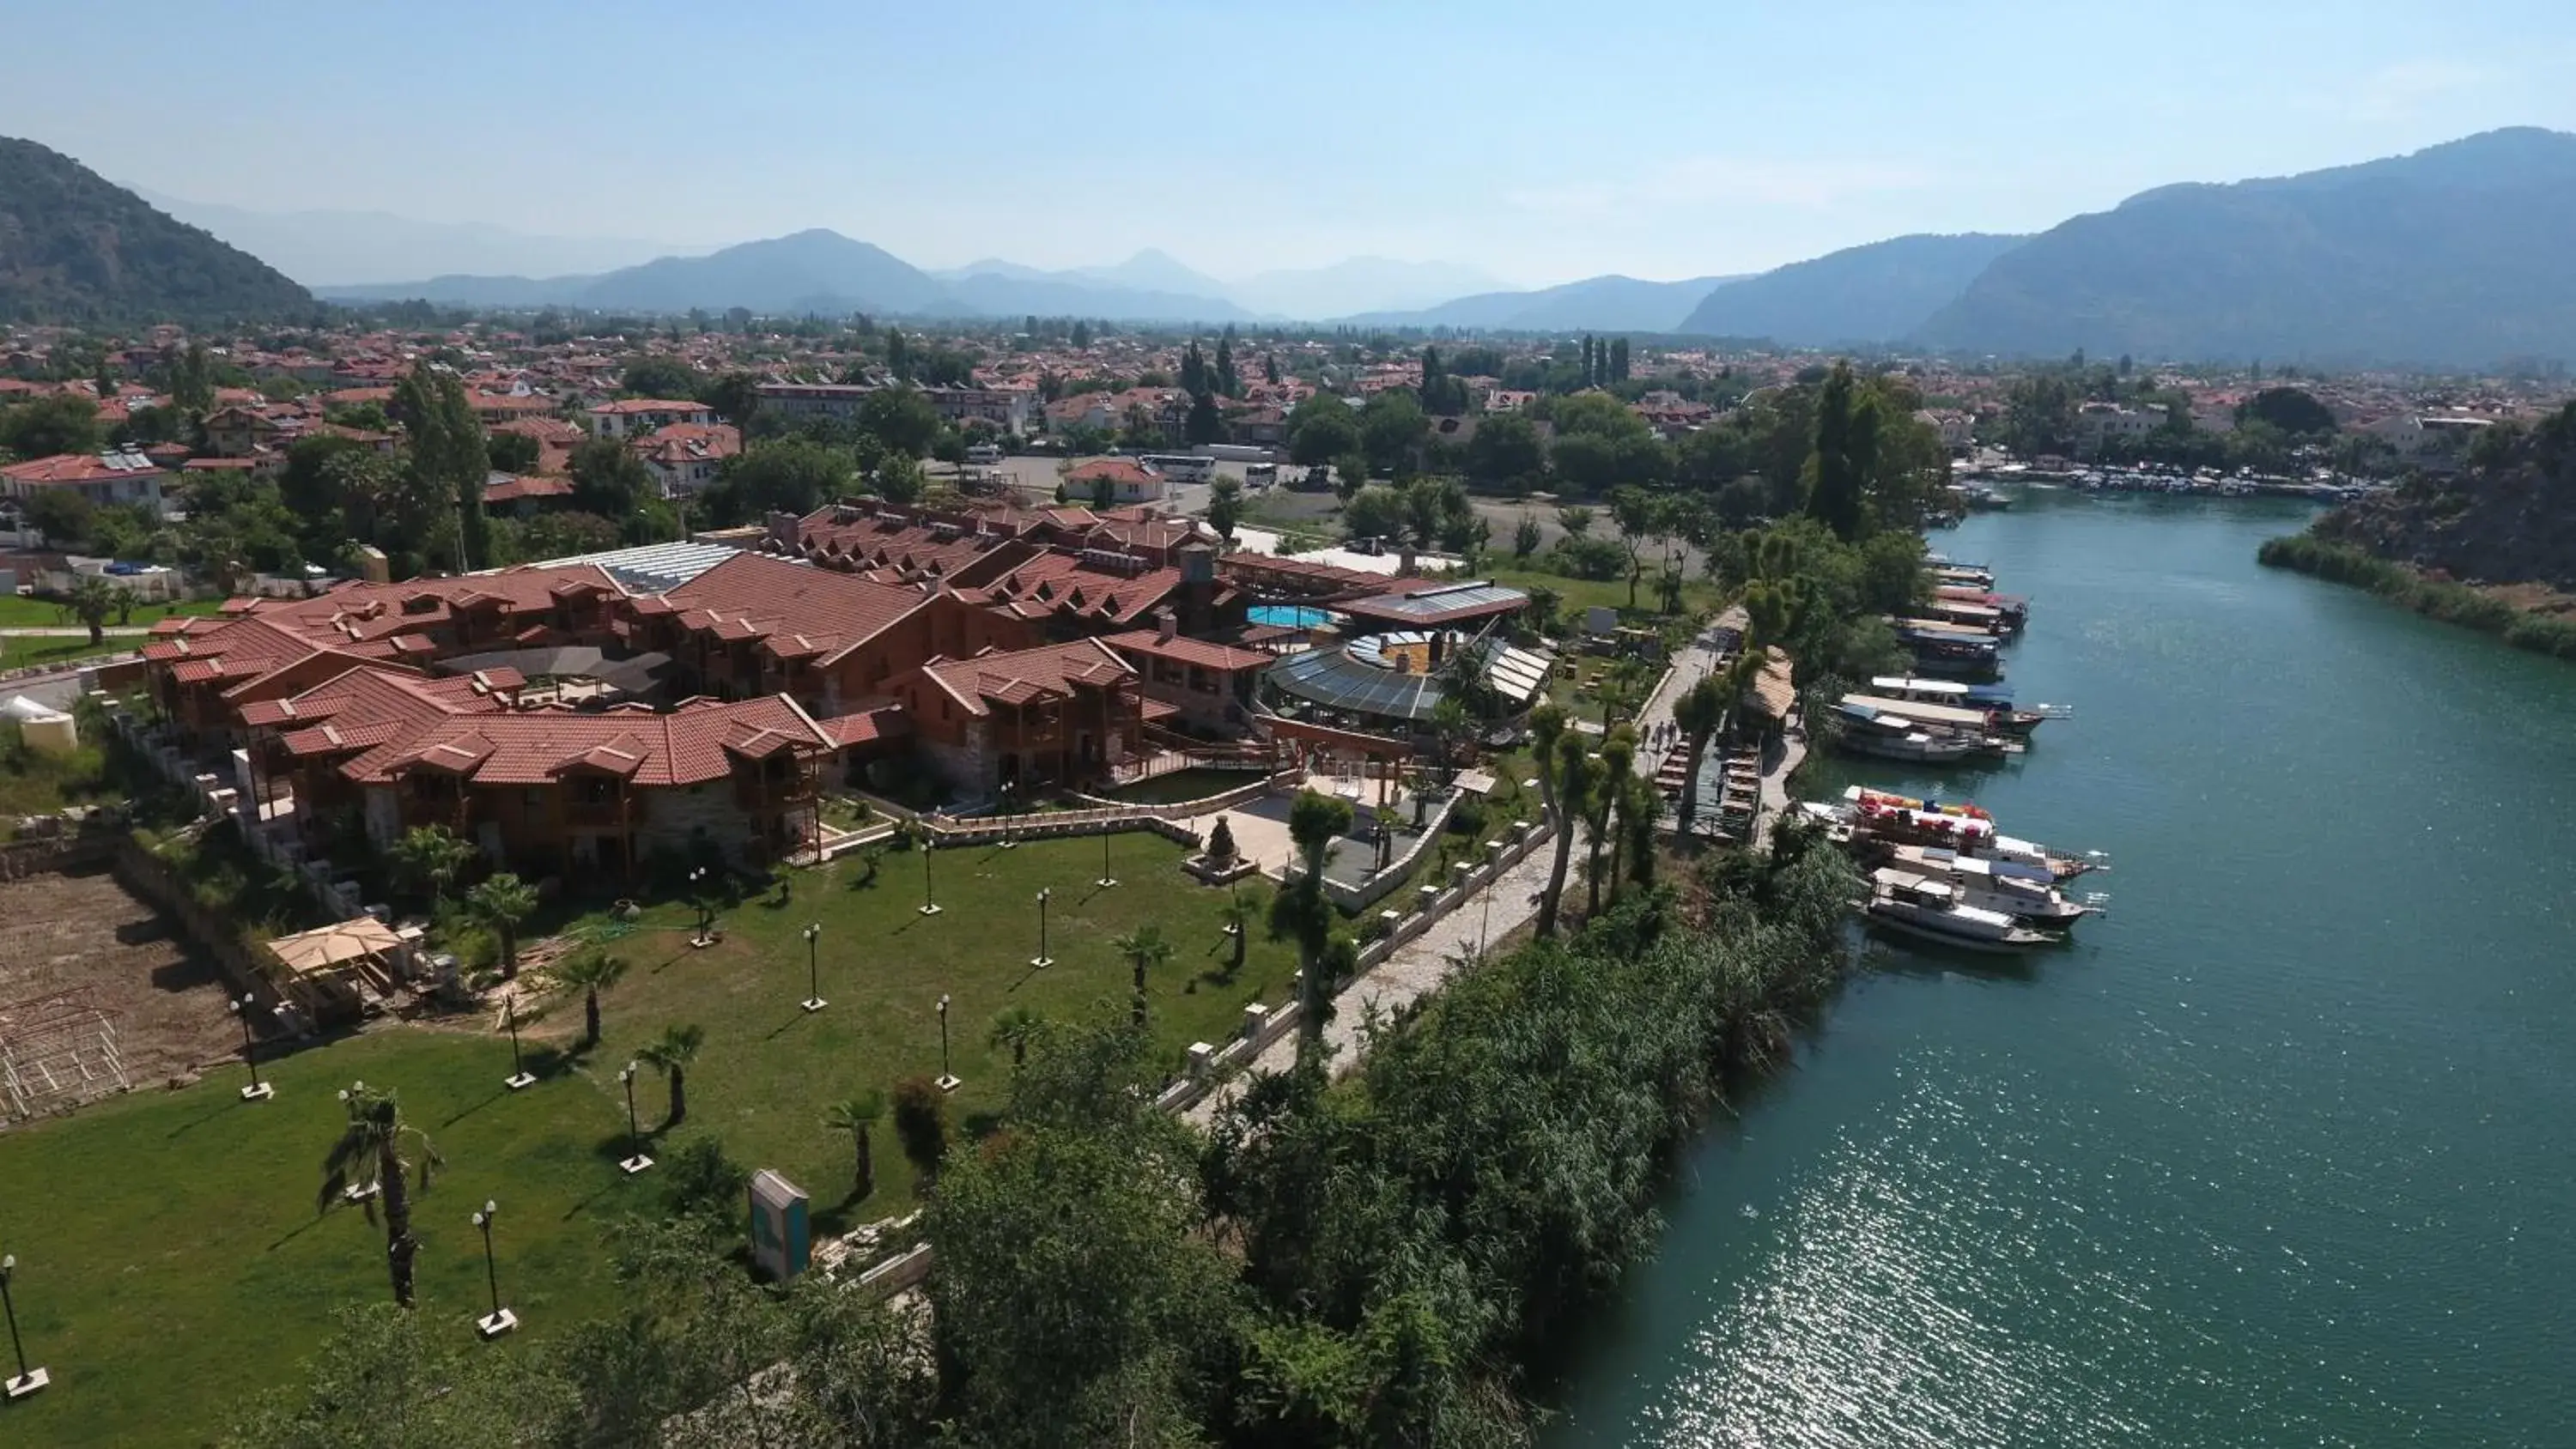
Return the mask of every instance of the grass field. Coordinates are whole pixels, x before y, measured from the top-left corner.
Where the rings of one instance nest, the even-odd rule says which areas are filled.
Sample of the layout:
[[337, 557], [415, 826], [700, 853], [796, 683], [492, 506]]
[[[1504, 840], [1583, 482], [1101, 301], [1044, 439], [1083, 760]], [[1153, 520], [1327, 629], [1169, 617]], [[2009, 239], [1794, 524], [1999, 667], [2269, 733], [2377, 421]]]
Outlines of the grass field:
[[[1600, 605], [1620, 610], [1626, 624], [1652, 623], [1658, 616], [1660, 600], [1654, 568], [1636, 586], [1637, 610], [1627, 609], [1631, 589], [1626, 578], [1604, 581], [1578, 579], [1498, 561], [1480, 571], [1498, 582], [1525, 590], [1541, 586], [1555, 592], [1579, 624], [1579, 610]], [[1714, 612], [1723, 602], [1718, 586], [1694, 577], [1684, 582], [1684, 607], [1691, 612]]]
[[15, 669], [46, 665], [64, 665], [86, 658], [139, 650], [146, 641], [142, 637], [109, 635], [103, 643], [92, 645], [86, 637], [32, 636], [0, 636], [0, 669]]
[[[0, 594], [0, 627], [76, 627], [80, 622], [52, 600], [17, 594]], [[175, 604], [139, 604], [124, 622], [125, 626], [144, 627], [170, 616], [205, 616], [219, 612], [223, 601], [219, 599], [185, 601]], [[108, 622], [113, 625], [119, 622], [112, 618]]]
[[[922, 855], [890, 855], [872, 887], [855, 858], [795, 874], [790, 905], [754, 900], [722, 912], [723, 943], [692, 950], [687, 905], [658, 904], [611, 946], [631, 963], [627, 979], [605, 996], [602, 1048], [576, 1053], [581, 1004], [566, 999], [524, 1033], [541, 1083], [511, 1095], [508, 1040], [484, 1029], [395, 1027], [300, 1052], [273, 1067], [278, 1099], [250, 1107], [237, 1102], [238, 1069], [177, 1092], [148, 1088], [114, 1103], [0, 1134], [0, 1248], [20, 1257], [19, 1301], [32, 1359], [53, 1369], [55, 1388], [0, 1415], [13, 1445], [202, 1443], [244, 1393], [285, 1381], [338, 1306], [385, 1296], [382, 1237], [353, 1212], [316, 1219], [312, 1198], [340, 1117], [332, 1092], [354, 1078], [393, 1088], [448, 1160], [439, 1184], [416, 1206], [422, 1308], [465, 1332], [481, 1308], [482, 1261], [468, 1217], [488, 1196], [503, 1204], [497, 1246], [504, 1294], [537, 1336], [604, 1309], [610, 1289], [602, 1237], [634, 1205], [660, 1211], [659, 1183], [620, 1176], [627, 1117], [615, 1070], [667, 1023], [698, 1023], [707, 1042], [688, 1074], [689, 1117], [670, 1139], [713, 1133], [743, 1166], [776, 1168], [810, 1192], [820, 1233], [907, 1211], [918, 1199], [890, 1127], [875, 1133], [876, 1194], [853, 1202], [850, 1140], [819, 1125], [830, 1100], [941, 1070], [938, 997], [950, 994], [950, 1066], [965, 1082], [948, 1103], [958, 1133], [988, 1129], [1006, 1098], [1011, 1059], [986, 1040], [995, 1014], [1021, 1003], [1054, 1020], [1127, 1008], [1131, 972], [1111, 940], [1151, 920], [1175, 951], [1149, 985], [1158, 1044], [1177, 1071], [1192, 1040], [1224, 1041], [1249, 1001], [1287, 999], [1294, 952], [1255, 929], [1244, 971], [1229, 978], [1221, 892], [1197, 886], [1176, 868], [1183, 848], [1153, 835], [1111, 837], [1115, 889], [1095, 888], [1103, 857], [1097, 838], [935, 852], [930, 862], [939, 915], [922, 917]], [[635, 1098], [645, 1133], [660, 1135], [667, 1092], [648, 1072]], [[808, 922], [819, 923], [823, 1013], [806, 1015]], [[1034, 971], [1039, 887], [1049, 887], [1049, 970]]]
[[1153, 777], [1103, 792], [1103, 798], [1138, 804], [1173, 804], [1203, 799], [1257, 783], [1265, 777], [1260, 772], [1192, 767]]

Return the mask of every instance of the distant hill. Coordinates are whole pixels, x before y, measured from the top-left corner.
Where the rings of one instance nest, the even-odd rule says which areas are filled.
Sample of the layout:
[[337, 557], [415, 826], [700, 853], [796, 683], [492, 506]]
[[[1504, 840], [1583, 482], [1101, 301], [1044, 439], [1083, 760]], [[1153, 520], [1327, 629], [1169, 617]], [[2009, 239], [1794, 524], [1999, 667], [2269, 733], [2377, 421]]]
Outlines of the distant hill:
[[1712, 288], [1673, 330], [1696, 336], [1767, 338], [1786, 346], [1818, 347], [1851, 342], [1884, 342], [1907, 336], [1963, 292], [1992, 263], [2024, 242], [2021, 237], [1975, 233], [1954, 235], [1915, 234], [1846, 249]]
[[1412, 262], [1364, 255], [1315, 268], [1276, 270], [1241, 279], [1229, 286], [1226, 296], [1257, 314], [1305, 320], [1346, 317], [1355, 314], [1423, 308], [1466, 295], [1505, 290], [1507, 284], [1478, 269], [1447, 262]]
[[1087, 281], [1133, 291], [1232, 300], [1224, 283], [1184, 264], [1167, 253], [1150, 247], [1113, 266], [1080, 268], [1075, 275]]
[[69, 158], [31, 141], [0, 138], [0, 319], [94, 324], [164, 320], [253, 320], [309, 315], [316, 309], [312, 294], [264, 262], [170, 216]]
[[705, 256], [664, 258], [609, 273], [542, 278], [454, 275], [413, 282], [322, 289], [329, 299], [352, 302], [422, 299], [446, 305], [526, 308], [553, 305], [612, 311], [684, 312], [695, 307], [716, 313], [737, 306], [769, 314], [871, 312], [890, 315], [984, 317], [1076, 315], [1142, 321], [1244, 321], [1250, 315], [1226, 301], [1131, 288], [1001, 263], [976, 264], [996, 270], [959, 269], [943, 278], [922, 271], [870, 244], [820, 229], [720, 249]]
[[1742, 280], [1736, 277], [1712, 276], [1673, 282], [1646, 281], [1619, 275], [1607, 275], [1542, 289], [1482, 293], [1411, 311], [1364, 313], [1344, 320], [1363, 325], [1539, 332], [1671, 332], [1713, 288]]
[[2003, 256], [1919, 330], [1922, 342], [1959, 351], [2055, 356], [2083, 347], [2096, 354], [2476, 367], [2512, 358], [2576, 356], [2576, 269], [2566, 248], [2576, 233], [2576, 135], [2520, 127], [2486, 133], [2405, 156], [2289, 177], [2220, 185], [2179, 185], [2141, 193], [2108, 212], [2074, 217]]
[[375, 211], [323, 210], [268, 212], [185, 199], [136, 188], [144, 199], [172, 215], [262, 259], [308, 287], [360, 285], [387, 276], [517, 275], [535, 277], [598, 273], [668, 255], [693, 255], [692, 249], [642, 239], [541, 235], [483, 223], [440, 223]]

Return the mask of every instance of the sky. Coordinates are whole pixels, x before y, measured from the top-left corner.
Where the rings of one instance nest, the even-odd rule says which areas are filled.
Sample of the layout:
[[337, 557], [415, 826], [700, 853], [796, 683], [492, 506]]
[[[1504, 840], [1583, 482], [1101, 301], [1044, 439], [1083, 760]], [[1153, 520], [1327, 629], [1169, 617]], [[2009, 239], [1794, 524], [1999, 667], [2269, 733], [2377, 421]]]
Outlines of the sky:
[[567, 236], [623, 236], [700, 247], [827, 226], [931, 268], [992, 256], [1045, 267], [1103, 264], [1153, 246], [1223, 280], [1361, 255], [1468, 263], [1519, 286], [1615, 272], [1660, 279], [1751, 271], [1904, 232], [2034, 231], [2158, 184], [2276, 175], [2393, 154], [2507, 124], [2576, 129], [2576, 7], [2565, 0], [2242, 0], [2132, 5], [1831, 0], [1826, 3], [1362, 3], [902, 4], [784, 0], [381, 4], [124, 0], [114, 5], [12, 5], [0, 51], [0, 133], [45, 142], [126, 185], [257, 210], [353, 209]]

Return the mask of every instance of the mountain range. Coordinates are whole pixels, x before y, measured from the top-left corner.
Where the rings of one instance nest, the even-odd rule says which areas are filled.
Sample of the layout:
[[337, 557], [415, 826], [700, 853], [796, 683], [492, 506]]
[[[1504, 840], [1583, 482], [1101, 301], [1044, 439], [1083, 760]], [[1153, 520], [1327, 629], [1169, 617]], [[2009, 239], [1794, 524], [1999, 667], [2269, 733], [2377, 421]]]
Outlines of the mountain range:
[[2274, 179], [2168, 186], [2136, 195], [2108, 212], [2074, 217], [1999, 256], [1911, 334], [1925, 345], [1970, 352], [2058, 356], [2080, 346], [2096, 354], [2476, 367], [2514, 359], [2576, 356], [2576, 269], [2567, 247], [2576, 234], [2576, 136], [2528, 127], [2488, 132], [2400, 157]]
[[[1007, 318], [1030, 314], [1206, 324], [1332, 318], [1356, 325], [1536, 332], [1661, 332], [1815, 347], [1867, 344], [1996, 356], [2108, 355], [2465, 367], [2576, 356], [2576, 270], [2563, 249], [2576, 230], [2576, 135], [2515, 127], [2401, 156], [2281, 178], [2161, 187], [2031, 236], [1904, 235], [1746, 276], [1655, 282], [1614, 275], [1517, 292], [1461, 265], [1361, 257], [1324, 267], [1220, 279], [1150, 248], [1113, 265], [1047, 270], [993, 258], [931, 273], [868, 243], [821, 229], [614, 268], [548, 276], [454, 273], [423, 281], [319, 287], [327, 299], [663, 312], [695, 309]], [[0, 315], [49, 320], [283, 316], [311, 306], [310, 295], [272, 267], [34, 143], [0, 141]], [[335, 224], [420, 242], [419, 224], [362, 213], [316, 213]], [[452, 228], [443, 256], [476, 241], [519, 250], [549, 241], [493, 228]], [[188, 213], [241, 233], [259, 214], [199, 206]], [[566, 246], [646, 245], [558, 238]]]
[[638, 238], [544, 235], [489, 224], [428, 222], [384, 212], [328, 209], [269, 212], [181, 198], [134, 186], [137, 195], [174, 218], [259, 257], [307, 287], [359, 285], [388, 276], [423, 276], [439, 273], [519, 274], [536, 277], [601, 272], [666, 256], [700, 254], [713, 248], [692, 248]]
[[310, 316], [316, 309], [312, 294], [260, 259], [172, 218], [60, 153], [30, 141], [0, 138], [0, 319], [108, 324], [169, 319], [215, 322]]

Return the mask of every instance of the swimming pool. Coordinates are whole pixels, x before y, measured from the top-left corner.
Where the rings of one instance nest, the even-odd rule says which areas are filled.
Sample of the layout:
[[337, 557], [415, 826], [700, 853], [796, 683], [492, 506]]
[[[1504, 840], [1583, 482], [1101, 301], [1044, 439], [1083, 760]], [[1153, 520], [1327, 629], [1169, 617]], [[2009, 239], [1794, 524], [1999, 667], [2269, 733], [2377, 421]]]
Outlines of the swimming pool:
[[1311, 629], [1334, 623], [1336, 618], [1330, 611], [1305, 606], [1261, 605], [1249, 608], [1248, 617], [1253, 624], [1300, 629]]

